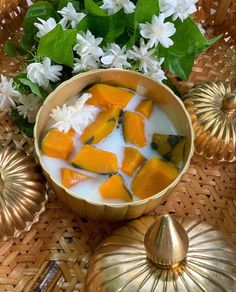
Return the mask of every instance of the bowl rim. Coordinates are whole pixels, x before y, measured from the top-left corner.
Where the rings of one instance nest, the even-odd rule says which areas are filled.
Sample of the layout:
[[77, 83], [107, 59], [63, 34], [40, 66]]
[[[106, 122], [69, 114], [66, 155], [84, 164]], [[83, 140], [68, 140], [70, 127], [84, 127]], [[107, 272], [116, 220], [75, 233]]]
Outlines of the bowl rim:
[[[153, 78], [136, 71], [128, 70], [124, 69], [110, 68], [108, 69], [101, 69], [91, 70], [86, 72], [80, 73], [67, 80], [63, 82], [54, 90], [50, 93], [44, 101], [37, 114], [33, 133], [34, 139], [34, 145], [36, 154], [40, 164], [43, 170], [49, 177], [52, 182], [62, 189], [66, 194], [71, 196], [76, 199], [83, 200], [88, 203], [99, 206], [118, 208], [125, 207], [141, 205], [145, 204], [150, 201], [155, 200], [159, 198], [170, 191], [173, 187], [177, 185], [180, 180], [189, 167], [191, 159], [194, 153], [194, 130], [192, 125], [191, 118], [182, 101], [168, 86]], [[190, 135], [190, 148], [188, 157], [185, 164], [183, 168], [177, 177], [173, 182], [160, 192], [144, 199], [137, 200], [137, 201], [117, 203], [108, 203], [100, 201], [92, 200], [84, 197], [77, 193], [77, 195], [68, 188], [62, 185], [61, 182], [56, 181], [47, 169], [44, 164], [40, 152], [39, 142], [36, 137], [37, 137], [37, 130], [39, 123], [39, 118], [40, 114], [43, 110], [46, 103], [49, 102], [56, 92], [60, 91], [64, 86], [68, 86], [68, 83], [80, 78], [80, 77], [92, 75], [95, 73], [104, 72], [104, 71], [117, 72], [127, 72], [130, 74], [138, 75], [140, 77], [148, 79], [153, 82], [157, 83], [171, 93], [177, 101], [179, 105], [182, 109], [186, 116], [189, 123]]]

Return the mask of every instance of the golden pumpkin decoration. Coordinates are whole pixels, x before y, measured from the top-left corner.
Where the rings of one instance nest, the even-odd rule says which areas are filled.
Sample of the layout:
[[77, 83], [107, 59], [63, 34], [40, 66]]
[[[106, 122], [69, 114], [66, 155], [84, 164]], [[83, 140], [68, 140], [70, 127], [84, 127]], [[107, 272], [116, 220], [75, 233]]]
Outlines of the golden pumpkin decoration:
[[94, 254], [90, 259], [85, 286], [86, 292], [115, 292], [119, 291], [126, 292], [166, 291], [170, 292], [205, 291], [213, 292], [220, 291], [233, 291], [236, 284], [235, 269], [235, 253], [232, 245], [226, 241], [222, 233], [216, 230], [206, 223], [190, 218], [175, 218], [168, 214], [155, 218], [151, 216], [142, 217], [129, 223], [115, 231], [99, 245]]
[[33, 158], [25, 153], [23, 150], [16, 150], [10, 146], [0, 150], [0, 236], [4, 241], [10, 237], [17, 237], [24, 231], [28, 231], [34, 223], [38, 221], [40, 215], [45, 209], [45, 204], [48, 198], [43, 177], [38, 166]]
[[208, 159], [214, 159], [218, 161], [227, 161], [231, 162], [236, 160], [236, 92], [232, 92], [230, 85], [219, 81], [215, 82], [207, 82], [195, 85], [188, 93], [184, 98], [184, 103], [187, 110], [190, 114], [195, 132], [195, 151], [201, 155]]

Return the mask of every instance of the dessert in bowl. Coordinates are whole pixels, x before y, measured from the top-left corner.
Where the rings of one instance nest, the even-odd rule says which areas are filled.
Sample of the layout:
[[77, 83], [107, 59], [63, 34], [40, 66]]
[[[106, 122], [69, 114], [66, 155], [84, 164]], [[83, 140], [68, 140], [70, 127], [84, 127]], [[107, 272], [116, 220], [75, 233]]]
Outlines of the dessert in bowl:
[[181, 101], [168, 87], [137, 72], [115, 69], [107, 69], [94, 71], [78, 75], [60, 85], [57, 89], [48, 96], [38, 114], [34, 131], [36, 152], [46, 176], [49, 182], [62, 201], [83, 217], [113, 221], [136, 218], [151, 211], [164, 200], [188, 168], [193, 151], [193, 131], [190, 119]]

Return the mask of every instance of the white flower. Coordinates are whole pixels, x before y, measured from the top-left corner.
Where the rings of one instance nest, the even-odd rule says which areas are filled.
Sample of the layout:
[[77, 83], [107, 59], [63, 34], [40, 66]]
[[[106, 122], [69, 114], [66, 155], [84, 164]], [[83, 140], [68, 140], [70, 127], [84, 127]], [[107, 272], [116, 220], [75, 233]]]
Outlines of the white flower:
[[146, 74], [152, 77], [152, 78], [156, 79], [161, 82], [165, 79], [167, 79], [164, 72], [161, 68], [157, 68], [156, 71], [152, 72], [151, 72], [148, 74]]
[[74, 64], [73, 73], [77, 73], [83, 71], [88, 71], [93, 70], [98, 68], [100, 64], [90, 55], [85, 55], [87, 56], [83, 56], [79, 59], [80, 58], [74, 58]]
[[155, 69], [158, 64], [158, 63], [155, 56], [156, 49], [151, 49], [151, 51], [149, 46], [145, 44], [145, 43], [142, 37], [140, 40], [140, 47], [138, 47], [134, 45], [132, 49], [127, 52], [130, 59], [133, 59], [139, 61], [139, 70], [144, 72], [145, 73], [149, 72], [151, 69], [151, 71], [155, 70]]
[[87, 100], [92, 97], [92, 94], [88, 93], [83, 93], [79, 98], [75, 105], [76, 108], [79, 109], [84, 106]]
[[151, 24], [149, 23], [144, 24], [140, 24], [140, 29], [141, 27], [140, 33], [144, 38], [149, 39], [148, 44], [150, 47], [157, 46], [159, 42], [163, 47], [167, 48], [172, 45], [173, 45], [173, 41], [169, 38], [175, 34], [176, 30], [173, 23], [168, 22], [164, 23], [165, 15], [163, 14], [158, 15], [160, 16], [153, 15]]
[[104, 53], [102, 49], [99, 46], [104, 38], [98, 37], [100, 38], [95, 38], [93, 34], [92, 34], [88, 29], [86, 33], [82, 32], [81, 31], [78, 35], [77, 33], [77, 45], [75, 45], [74, 49], [77, 53], [78, 55], [83, 56], [91, 54], [93, 58], [97, 61], [99, 61], [99, 59], [103, 54]]
[[57, 11], [57, 12], [62, 15], [63, 18], [62, 19], [60, 22], [60, 23], [64, 29], [66, 27], [68, 23], [70, 23], [72, 28], [75, 28], [80, 21], [85, 17], [85, 15], [84, 13], [80, 13], [76, 12], [76, 11], [72, 3], [70, 2], [68, 2], [67, 6], [63, 8], [61, 9], [63, 10]]
[[124, 8], [124, 12], [127, 14], [133, 13], [135, 9], [135, 5], [129, 0], [103, 0], [103, 6], [102, 4], [101, 8], [107, 11], [108, 15], [112, 15], [119, 11], [122, 8]]
[[33, 94], [28, 94], [30, 95], [22, 95], [19, 99], [19, 101], [21, 104], [17, 106], [17, 109], [20, 115], [24, 117], [22, 118], [28, 118], [28, 120], [30, 123], [34, 123], [38, 111], [41, 105], [40, 98], [37, 96]]
[[13, 79], [8, 79], [5, 76], [1, 75], [0, 92], [0, 110], [3, 111], [7, 111], [11, 109], [11, 107], [15, 108], [15, 99], [19, 98], [21, 94], [13, 88]]
[[130, 63], [128, 63], [127, 58], [126, 49], [125, 45], [122, 49], [118, 44], [112, 43], [108, 45], [108, 46], [105, 53], [104, 54], [101, 59], [101, 61], [103, 65], [103, 67], [108, 68], [118, 68], [122, 69], [123, 68], [127, 68], [131, 67]]
[[43, 59], [43, 63], [39, 63], [39, 62], [32, 63], [27, 66], [27, 76], [31, 81], [36, 83], [40, 86], [47, 88], [49, 85], [49, 81], [51, 81], [55, 82], [60, 80], [59, 76], [63, 75], [59, 72], [64, 68], [60, 65], [51, 65], [51, 60], [47, 57]]
[[49, 116], [57, 122], [51, 127], [58, 128], [60, 132], [61, 131], [62, 131], [66, 133], [72, 128], [74, 129], [75, 128], [74, 121], [77, 115], [77, 111], [75, 107], [70, 106], [66, 106], [65, 103], [62, 108], [61, 108], [57, 106], [56, 108], [52, 109], [52, 113]]
[[199, 29], [199, 30], [202, 34], [203, 36], [206, 32], [206, 31], [203, 27], [201, 23], [196, 23]]
[[47, 20], [46, 21], [42, 19], [38, 18], [37, 19], [42, 23], [34, 23], [34, 26], [39, 30], [36, 35], [36, 36], [40, 38], [45, 35], [56, 27], [56, 22], [54, 18], [50, 18]]
[[57, 107], [53, 109], [51, 114], [49, 116], [57, 122], [51, 127], [55, 127], [59, 129], [59, 130], [67, 133], [71, 128], [75, 130], [78, 134], [82, 134], [83, 130], [92, 122], [95, 120], [96, 116], [99, 111], [100, 110], [96, 107], [88, 105], [85, 105], [85, 101], [92, 96], [90, 94], [84, 93], [79, 99], [75, 105], [76, 106], [68, 106], [64, 104], [62, 108]]
[[161, 0], [159, 1], [160, 9], [161, 13], [164, 13], [166, 17], [168, 17], [172, 15], [172, 19], [175, 20], [179, 17], [182, 21], [188, 17], [188, 16], [197, 11], [195, 4], [198, 0]]
[[164, 61], [164, 57], [163, 57], [158, 61], [157, 61], [155, 69], [151, 72], [150, 73], [149, 75], [155, 79], [156, 79], [162, 82], [165, 79], [167, 79], [164, 72], [161, 67], [161, 66]]

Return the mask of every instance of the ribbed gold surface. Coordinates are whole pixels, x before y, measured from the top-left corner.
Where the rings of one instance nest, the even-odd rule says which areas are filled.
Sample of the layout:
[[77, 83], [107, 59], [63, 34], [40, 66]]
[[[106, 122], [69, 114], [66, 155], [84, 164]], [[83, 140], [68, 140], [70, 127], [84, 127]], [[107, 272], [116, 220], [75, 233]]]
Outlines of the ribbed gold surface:
[[166, 291], [171, 292], [182, 291], [180, 292], [191, 291], [197, 292], [204, 291], [212, 292], [227, 291], [234, 291], [236, 283], [235, 264], [235, 254], [231, 245], [225, 239], [222, 233], [212, 228], [209, 224], [186, 218], [178, 220], [186, 231], [189, 239], [189, 246], [186, 259], [178, 265], [175, 265], [168, 269], [154, 264], [148, 259], [144, 243], [144, 238], [147, 230], [154, 221], [154, 217], [147, 216], [131, 222], [115, 231], [112, 235], [102, 242], [97, 249], [89, 264], [85, 287], [87, 292], [113, 292], [117, 291], [128, 292], [133, 291], [153, 292]]
[[216, 82], [207, 82], [196, 85], [192, 88], [184, 98], [184, 102], [187, 109], [191, 116], [195, 133], [195, 149], [198, 154], [200, 154], [209, 159], [215, 159], [221, 161], [236, 161], [236, 92], [232, 92], [230, 85], [219, 81]]
[[43, 177], [39, 170], [39, 168], [32, 157], [28, 156], [24, 151], [18, 150], [8, 147], [0, 150], [0, 236], [4, 241], [9, 237], [15, 237], [19, 236], [21, 232], [29, 230], [33, 223], [37, 222], [41, 213], [45, 210], [45, 203], [47, 199], [47, 195], [45, 186], [43, 182]]

